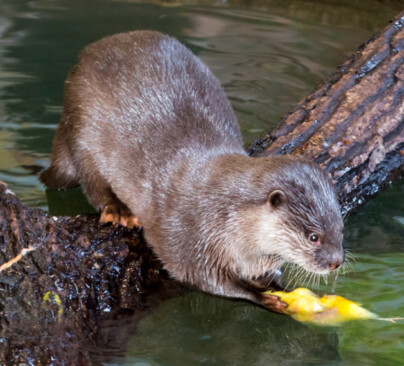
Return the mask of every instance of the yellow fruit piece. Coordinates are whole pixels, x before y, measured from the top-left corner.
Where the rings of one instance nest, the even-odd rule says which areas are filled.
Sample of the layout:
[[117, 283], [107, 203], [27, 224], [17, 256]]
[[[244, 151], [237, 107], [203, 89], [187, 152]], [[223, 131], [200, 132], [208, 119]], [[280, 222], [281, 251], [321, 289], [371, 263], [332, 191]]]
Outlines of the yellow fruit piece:
[[376, 318], [377, 315], [367, 310], [362, 307], [357, 303], [344, 298], [344, 297], [337, 295], [324, 295], [320, 300], [323, 305], [328, 309], [335, 309], [335, 314], [331, 317], [323, 317], [325, 318], [320, 320], [322, 324], [330, 324], [339, 323], [352, 320], [361, 319], [365, 319]]
[[287, 312], [295, 319], [302, 322], [310, 322], [323, 325], [337, 325], [343, 322], [358, 319], [366, 319], [378, 317], [377, 315], [368, 311], [356, 303], [337, 295], [324, 295], [321, 299], [307, 288], [298, 288], [291, 292], [277, 291], [274, 292], [270, 291], [263, 293], [265, 294], [278, 296], [283, 301], [288, 304]]
[[305, 288], [298, 288], [291, 292], [275, 291], [277, 292], [265, 292], [268, 294], [274, 295], [279, 297], [283, 301], [288, 304], [287, 310], [289, 314], [297, 320], [302, 322], [309, 321], [315, 314], [324, 310], [326, 308], [321, 303], [319, 298], [313, 293], [309, 290]]

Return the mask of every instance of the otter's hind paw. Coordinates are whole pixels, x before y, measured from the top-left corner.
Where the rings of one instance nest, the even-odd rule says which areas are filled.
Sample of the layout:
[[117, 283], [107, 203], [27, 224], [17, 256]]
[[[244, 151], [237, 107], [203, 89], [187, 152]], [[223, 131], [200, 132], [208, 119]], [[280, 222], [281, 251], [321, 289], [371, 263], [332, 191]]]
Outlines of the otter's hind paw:
[[105, 206], [101, 214], [100, 218], [100, 222], [104, 223], [108, 223], [110, 222], [114, 224], [119, 224], [130, 229], [136, 226], [140, 226], [138, 218], [134, 215], [125, 207], [119, 207], [115, 205], [110, 204]]

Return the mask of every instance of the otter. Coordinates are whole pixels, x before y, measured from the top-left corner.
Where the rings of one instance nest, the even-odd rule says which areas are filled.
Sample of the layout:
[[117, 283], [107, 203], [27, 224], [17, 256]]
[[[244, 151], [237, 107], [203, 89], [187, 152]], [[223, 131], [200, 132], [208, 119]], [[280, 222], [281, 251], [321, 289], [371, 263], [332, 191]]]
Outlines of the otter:
[[142, 225], [145, 239], [173, 278], [212, 294], [249, 300], [275, 311], [283, 311], [285, 304], [275, 297], [261, 294], [273, 281], [276, 285], [278, 271], [284, 262], [296, 263], [308, 271], [324, 275], [337, 268], [344, 262], [343, 237], [343, 223], [336, 194], [331, 180], [319, 166], [300, 157], [284, 156], [249, 157], [244, 149], [240, 129], [234, 112], [219, 82], [202, 61], [176, 39], [153, 31], [135, 31], [110, 36], [89, 45], [82, 52], [66, 81], [63, 112], [53, 143], [50, 167], [40, 175], [41, 180], [49, 187], [65, 189], [80, 185], [90, 202], [101, 214], [100, 221], [118, 223], [130, 227]]

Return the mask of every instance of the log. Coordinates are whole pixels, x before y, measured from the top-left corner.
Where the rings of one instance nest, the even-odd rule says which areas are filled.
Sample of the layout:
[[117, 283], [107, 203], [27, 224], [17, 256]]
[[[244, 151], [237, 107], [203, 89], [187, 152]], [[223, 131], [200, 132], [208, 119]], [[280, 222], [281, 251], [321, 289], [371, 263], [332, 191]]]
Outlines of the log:
[[403, 175], [404, 157], [404, 11], [392, 21], [390, 25], [366, 42], [321, 85], [281, 119], [278, 127], [250, 145], [249, 152], [250, 156], [284, 154], [303, 155], [309, 159], [318, 163], [331, 175], [336, 185], [343, 213], [346, 214], [358, 208], [398, 177]]
[[[25, 206], [0, 182], [0, 244], [1, 248], [0, 287], [0, 364], [51, 364], [84, 365], [88, 360], [86, 345], [97, 339], [100, 322], [129, 313], [139, 318], [163, 300], [184, 292], [186, 288], [170, 278], [144, 241], [141, 230], [130, 230], [117, 226], [98, 224], [98, 215], [70, 217], [53, 217], [42, 211]], [[248, 152], [253, 156], [272, 154], [300, 154], [318, 162], [331, 174], [336, 183], [344, 212], [352, 211], [365, 202], [383, 187], [403, 173], [404, 159], [403, 81], [404, 77], [404, 13], [400, 13], [386, 28], [363, 45], [328, 79], [281, 120], [279, 126], [251, 145]]]
[[80, 348], [96, 336], [97, 326], [101, 319], [115, 316], [118, 312], [129, 311], [141, 313], [150, 309], [165, 299], [183, 292], [184, 286], [172, 280], [142, 238], [141, 229], [130, 230], [119, 226], [100, 224], [98, 214], [69, 217], [53, 217], [41, 210], [27, 207], [0, 180], [0, 228], [1, 263], [5, 263], [16, 257], [26, 248], [33, 249], [0, 273], [0, 323], [1, 327], [0, 364], [29, 364], [29, 360], [36, 360], [37, 364], [46, 365], [55, 357], [68, 365], [85, 364]]

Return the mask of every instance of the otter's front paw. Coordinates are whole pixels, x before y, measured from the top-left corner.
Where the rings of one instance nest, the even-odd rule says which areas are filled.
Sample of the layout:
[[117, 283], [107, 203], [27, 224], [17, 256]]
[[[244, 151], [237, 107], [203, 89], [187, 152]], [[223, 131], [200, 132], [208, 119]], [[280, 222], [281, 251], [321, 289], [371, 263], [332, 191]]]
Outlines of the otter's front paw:
[[261, 301], [261, 305], [267, 309], [275, 312], [282, 313], [287, 313], [287, 310], [288, 304], [282, 301], [281, 301], [279, 297], [274, 295], [262, 294]]
[[110, 222], [114, 224], [119, 224], [126, 227], [131, 229], [136, 226], [140, 226], [139, 222], [137, 217], [130, 212], [129, 210], [124, 207], [120, 207], [112, 204], [108, 204], [103, 210], [100, 217], [100, 222], [104, 223], [108, 223]]

